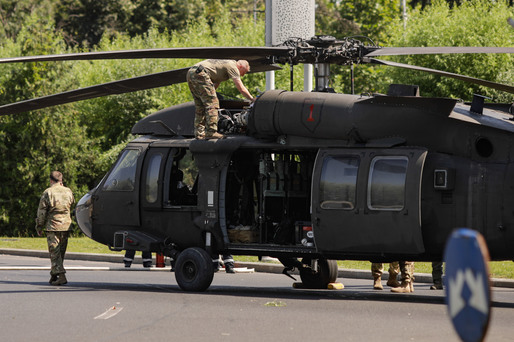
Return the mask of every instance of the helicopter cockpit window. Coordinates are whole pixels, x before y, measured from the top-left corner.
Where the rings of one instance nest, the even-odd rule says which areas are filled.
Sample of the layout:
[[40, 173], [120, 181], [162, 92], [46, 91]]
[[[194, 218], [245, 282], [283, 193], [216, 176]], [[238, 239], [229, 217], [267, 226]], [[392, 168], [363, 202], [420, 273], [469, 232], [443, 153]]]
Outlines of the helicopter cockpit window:
[[158, 190], [159, 174], [162, 158], [162, 154], [153, 154], [149, 162], [149, 166], [147, 171], [146, 184], [145, 183], [146, 189], [146, 201], [149, 203], [156, 203], [158, 196]]
[[401, 157], [385, 156], [383, 157], [376, 157], [372, 160], [368, 182], [368, 196], [367, 203], [369, 209], [378, 210], [400, 211], [404, 208], [405, 202], [405, 185], [408, 162], [408, 157]]
[[134, 191], [135, 179], [139, 150], [129, 149], [123, 151], [122, 155], [119, 159], [116, 165], [113, 170], [108, 177], [103, 186], [103, 191]]
[[178, 149], [172, 157], [173, 158], [170, 171], [169, 198], [167, 202], [168, 205], [177, 206], [184, 205], [188, 206], [197, 204], [198, 171], [196, 164], [190, 151], [185, 149]]
[[357, 177], [360, 160], [355, 157], [333, 156], [335, 157], [327, 157], [324, 161], [321, 177], [320, 186], [320, 205], [322, 209], [334, 209], [351, 210], [355, 208], [356, 189]]

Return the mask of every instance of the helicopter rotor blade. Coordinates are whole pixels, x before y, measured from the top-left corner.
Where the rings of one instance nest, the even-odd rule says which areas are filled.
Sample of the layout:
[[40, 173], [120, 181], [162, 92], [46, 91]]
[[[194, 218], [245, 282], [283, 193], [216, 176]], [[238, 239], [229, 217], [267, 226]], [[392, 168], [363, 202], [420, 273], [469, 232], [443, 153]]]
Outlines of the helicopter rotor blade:
[[471, 77], [463, 75], [447, 72], [435, 69], [428, 68], [416, 66], [400, 63], [389, 61], [381, 60], [367, 57], [363, 60], [370, 63], [397, 67], [420, 71], [428, 72], [430, 73], [453, 78], [472, 83], [507, 92], [514, 94], [514, 87], [512, 86]]
[[242, 59], [251, 60], [262, 59], [271, 56], [287, 56], [291, 48], [283, 47], [195, 47], [191, 48], [169, 48], [151, 49], [133, 50], [105, 51], [50, 55], [28, 56], [5, 58], [0, 58], [0, 63], [39, 62], [56, 61], [89, 60], [116, 59], [166, 58], [195, 58], [204, 59], [208, 58], [215, 59]]
[[37, 98], [0, 106], [0, 115], [14, 114], [64, 104], [103, 96], [126, 93], [179, 83], [185, 82], [188, 68], [184, 68], [153, 74], [111, 82], [74, 90]]
[[386, 47], [384, 48], [378, 48], [364, 55], [364, 57], [388, 56], [397, 55], [441, 54], [465, 54], [488, 53], [514, 53], [514, 47]]
[[[14, 114], [79, 101], [105, 96], [132, 92], [181, 83], [186, 81], [186, 75], [189, 68], [183, 68], [174, 70], [141, 76], [97, 85], [56, 94], [37, 98], [0, 106], [0, 115]], [[273, 70], [282, 69], [275, 65], [266, 65], [259, 63], [250, 63], [251, 67], [251, 73]]]

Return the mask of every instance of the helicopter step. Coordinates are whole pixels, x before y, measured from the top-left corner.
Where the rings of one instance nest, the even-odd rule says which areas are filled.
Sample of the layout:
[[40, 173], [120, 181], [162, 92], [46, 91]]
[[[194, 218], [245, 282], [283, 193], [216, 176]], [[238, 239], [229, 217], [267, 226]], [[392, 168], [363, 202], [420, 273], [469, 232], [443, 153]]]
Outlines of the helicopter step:
[[261, 244], [229, 244], [227, 250], [230, 254], [239, 255], [271, 256], [275, 257], [290, 256], [290, 255], [301, 256], [315, 257], [319, 254], [315, 247], [308, 247], [292, 245]]

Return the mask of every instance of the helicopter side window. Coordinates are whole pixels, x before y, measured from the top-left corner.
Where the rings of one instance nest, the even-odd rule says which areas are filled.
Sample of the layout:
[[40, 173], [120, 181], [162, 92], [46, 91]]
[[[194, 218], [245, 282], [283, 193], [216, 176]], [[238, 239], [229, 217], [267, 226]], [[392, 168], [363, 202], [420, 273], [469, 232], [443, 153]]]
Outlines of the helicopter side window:
[[351, 210], [355, 208], [357, 176], [360, 160], [355, 157], [333, 156], [325, 158], [322, 170], [320, 185], [320, 205], [322, 209], [334, 209]]
[[169, 197], [167, 205], [196, 205], [197, 203], [198, 169], [191, 153], [189, 150], [181, 149], [174, 154], [170, 170]]
[[158, 190], [159, 174], [162, 158], [162, 154], [155, 154], [151, 156], [147, 172], [146, 182], [145, 187], [146, 185], [146, 201], [149, 203], [156, 203], [158, 196]]
[[122, 152], [122, 154], [117, 163], [105, 182], [102, 189], [105, 191], [134, 191], [135, 178], [137, 166], [137, 162], [139, 154], [139, 150], [131, 149], [127, 149]]
[[369, 209], [378, 210], [400, 211], [404, 208], [405, 202], [405, 185], [408, 162], [408, 157], [384, 156], [382, 157], [376, 157], [371, 161], [370, 173], [368, 181], [368, 193], [367, 204]]

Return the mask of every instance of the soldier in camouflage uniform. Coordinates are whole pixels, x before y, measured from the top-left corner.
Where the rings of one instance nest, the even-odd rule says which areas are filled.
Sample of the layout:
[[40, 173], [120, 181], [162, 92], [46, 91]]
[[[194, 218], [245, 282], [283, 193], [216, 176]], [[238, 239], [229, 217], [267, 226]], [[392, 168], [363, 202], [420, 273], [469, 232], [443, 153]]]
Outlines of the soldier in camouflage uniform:
[[50, 174], [50, 187], [45, 190], [41, 197], [37, 213], [36, 224], [36, 229], [39, 236], [41, 236], [43, 230], [46, 232], [48, 247], [50, 254], [51, 264], [50, 279], [49, 283], [53, 285], [63, 285], [67, 283], [63, 262], [67, 246], [69, 230], [71, 223], [70, 209], [75, 200], [72, 191], [63, 185], [62, 180], [63, 180], [62, 173], [58, 171], [52, 171]]
[[[374, 284], [373, 288], [377, 290], [382, 290], [383, 288], [381, 281], [381, 277], [383, 272], [383, 263], [372, 263], [371, 268], [372, 275], [374, 280]], [[399, 275], [400, 269], [399, 262], [391, 262], [389, 268], [389, 277], [387, 282], [387, 286], [393, 287], [399, 287], [400, 285], [397, 279], [398, 273]]]
[[253, 102], [254, 98], [249, 92], [242, 82], [240, 78], [250, 71], [250, 66], [246, 60], [223, 60], [209, 59], [196, 64], [187, 72], [187, 81], [195, 102], [195, 119], [194, 123], [195, 129], [195, 137], [198, 139], [216, 139], [223, 138], [223, 135], [217, 133], [217, 129], [219, 102], [216, 94], [216, 90], [220, 83], [229, 79], [232, 79], [236, 87], [242, 95]]
[[391, 288], [391, 292], [400, 293], [409, 293], [414, 292], [413, 284], [414, 278], [413, 273], [414, 275], [414, 262], [406, 261], [399, 261], [400, 268], [402, 275], [402, 281], [400, 286], [395, 288]]

